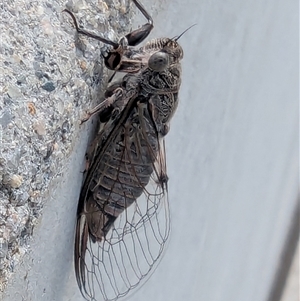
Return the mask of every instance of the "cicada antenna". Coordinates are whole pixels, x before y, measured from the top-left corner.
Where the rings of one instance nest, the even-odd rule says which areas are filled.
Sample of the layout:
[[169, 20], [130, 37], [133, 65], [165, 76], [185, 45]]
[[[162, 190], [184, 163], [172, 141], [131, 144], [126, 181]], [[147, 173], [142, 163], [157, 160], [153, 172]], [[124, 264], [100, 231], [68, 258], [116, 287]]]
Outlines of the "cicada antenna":
[[176, 36], [173, 38], [171, 39], [176, 41], [179, 40], [183, 35], [184, 34], [190, 29], [196, 25], [198, 24], [196, 23], [190, 26], [181, 33], [178, 37]]

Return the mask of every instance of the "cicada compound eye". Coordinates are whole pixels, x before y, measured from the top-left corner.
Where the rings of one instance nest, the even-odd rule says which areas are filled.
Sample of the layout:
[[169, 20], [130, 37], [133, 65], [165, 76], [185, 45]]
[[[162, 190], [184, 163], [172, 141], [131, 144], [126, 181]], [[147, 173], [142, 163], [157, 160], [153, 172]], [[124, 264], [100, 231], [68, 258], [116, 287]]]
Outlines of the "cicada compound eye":
[[159, 51], [155, 53], [149, 58], [148, 64], [149, 68], [153, 70], [153, 71], [157, 71], [159, 72], [164, 70], [168, 67], [169, 63], [169, 57], [167, 53], [162, 51]]

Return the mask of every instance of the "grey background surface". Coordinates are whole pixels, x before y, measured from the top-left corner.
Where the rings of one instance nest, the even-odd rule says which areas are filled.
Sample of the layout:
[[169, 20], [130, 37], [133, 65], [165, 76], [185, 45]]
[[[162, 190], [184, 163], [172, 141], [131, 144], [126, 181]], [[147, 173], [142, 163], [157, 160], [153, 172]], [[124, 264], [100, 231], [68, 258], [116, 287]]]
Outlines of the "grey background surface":
[[[172, 231], [169, 245], [162, 261], [152, 277], [129, 300], [156, 300], [263, 301], [267, 300], [297, 201], [298, 171], [298, 5], [296, 1], [271, 0], [237, 1], [177, 1], [143, 2], [147, 8], [152, 6], [155, 28], [151, 36], [176, 36], [192, 24], [198, 23], [179, 40], [185, 51], [183, 66], [183, 80], [178, 111], [173, 120], [170, 133], [167, 137], [167, 149], [169, 184], [169, 195], [172, 218]], [[58, 188], [46, 207], [40, 223], [34, 234], [32, 251], [12, 280], [3, 300], [49, 300], [53, 301], [82, 300], [75, 281], [73, 263], [73, 238], [76, 207], [74, 203], [80, 190], [82, 161], [85, 150], [86, 141], [78, 141], [69, 163], [69, 172], [58, 184]]]

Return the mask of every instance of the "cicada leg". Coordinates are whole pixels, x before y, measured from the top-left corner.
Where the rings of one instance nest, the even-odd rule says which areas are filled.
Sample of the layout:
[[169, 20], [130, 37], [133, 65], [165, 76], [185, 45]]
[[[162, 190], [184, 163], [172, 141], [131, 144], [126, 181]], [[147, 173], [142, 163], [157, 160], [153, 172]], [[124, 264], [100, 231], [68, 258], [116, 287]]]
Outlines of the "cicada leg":
[[102, 53], [105, 63], [106, 67], [112, 70], [117, 70], [122, 69], [122, 71], [131, 70], [128, 72], [136, 72], [136, 63], [132, 60], [133, 67], [122, 66], [122, 57], [126, 49], [126, 46], [135, 46], [142, 42], [150, 33], [153, 28], [153, 21], [151, 17], [141, 3], [137, 0], [132, 0], [139, 10], [144, 15], [148, 22], [139, 28], [130, 32], [122, 38], [121, 38], [119, 43], [114, 42], [110, 40], [94, 34], [90, 32], [83, 29], [79, 28], [77, 21], [73, 13], [67, 9], [64, 9], [64, 12], [66, 12], [70, 15], [73, 20], [77, 33], [90, 37], [112, 46], [112, 48], [108, 52]]
[[108, 39], [106, 39], [100, 36], [94, 34], [90, 32], [83, 29], [79, 28], [77, 21], [73, 13], [67, 9], [65, 9], [62, 11], [68, 13], [71, 17], [74, 23], [77, 33], [80, 34], [85, 35], [89, 37], [93, 38], [102, 42], [106, 44], [108, 44], [112, 46], [117, 49], [119, 46], [119, 44], [112, 41]]
[[148, 22], [141, 27], [129, 33], [125, 36], [128, 42], [128, 45], [133, 46], [135, 46], [141, 43], [150, 33], [153, 28], [153, 22], [152, 18], [143, 6], [138, 0], [132, 0], [137, 7], [143, 15], [144, 15]]
[[116, 89], [115, 90], [113, 94], [112, 92], [112, 95], [106, 98], [99, 104], [92, 109], [87, 112], [85, 117], [81, 120], [81, 124], [87, 121], [88, 120], [94, 115], [101, 112], [114, 104], [115, 104], [116, 101], [120, 99], [123, 93], [123, 89], [122, 88], [118, 88]]

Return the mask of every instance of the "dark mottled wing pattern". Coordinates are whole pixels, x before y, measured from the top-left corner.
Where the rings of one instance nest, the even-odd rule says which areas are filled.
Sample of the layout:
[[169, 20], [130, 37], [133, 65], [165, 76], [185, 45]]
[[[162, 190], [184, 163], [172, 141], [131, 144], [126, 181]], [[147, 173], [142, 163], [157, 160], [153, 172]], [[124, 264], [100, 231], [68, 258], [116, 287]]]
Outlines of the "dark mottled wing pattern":
[[164, 141], [160, 136], [151, 115], [148, 102], [137, 97], [130, 100], [123, 112], [114, 120], [109, 120], [103, 130], [103, 141], [98, 147], [94, 162], [88, 172], [82, 191], [79, 203], [75, 245], [75, 269], [78, 284], [83, 295], [87, 300], [116, 300], [120, 297], [125, 295], [151, 273], [162, 253], [169, 234], [170, 226], [169, 210], [167, 195], [167, 183]]

